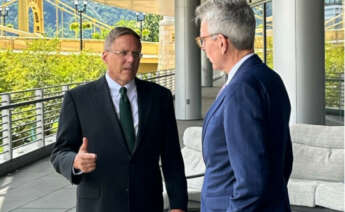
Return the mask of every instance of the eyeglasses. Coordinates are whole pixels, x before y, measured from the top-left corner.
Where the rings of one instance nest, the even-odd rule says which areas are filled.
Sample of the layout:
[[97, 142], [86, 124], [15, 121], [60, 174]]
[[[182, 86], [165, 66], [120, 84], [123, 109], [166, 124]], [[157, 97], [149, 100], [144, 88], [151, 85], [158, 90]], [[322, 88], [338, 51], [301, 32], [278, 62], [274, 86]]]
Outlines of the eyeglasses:
[[206, 39], [219, 34], [221, 33], [215, 33], [205, 36], [201, 37], [199, 36], [195, 38], [197, 45], [201, 48], [202, 48], [204, 43]]
[[123, 51], [117, 50], [113, 50], [111, 51], [107, 51], [109, 52], [122, 57], [126, 57], [129, 53], [130, 54], [136, 59], [138, 59], [142, 57], [144, 55], [140, 52], [136, 51], [132, 51], [122, 50]]

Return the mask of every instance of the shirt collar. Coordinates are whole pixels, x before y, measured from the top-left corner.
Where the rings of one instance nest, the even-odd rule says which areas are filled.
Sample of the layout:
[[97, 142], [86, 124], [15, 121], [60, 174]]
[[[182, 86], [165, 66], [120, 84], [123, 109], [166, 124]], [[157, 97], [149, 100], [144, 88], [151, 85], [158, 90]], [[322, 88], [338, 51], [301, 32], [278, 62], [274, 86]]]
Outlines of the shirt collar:
[[128, 93], [134, 90], [136, 86], [135, 85], [135, 81], [134, 79], [128, 82], [126, 85], [122, 86], [111, 78], [109, 75], [108, 71], [107, 70], [105, 77], [112, 95], [113, 97], [114, 95], [116, 96], [120, 95], [119, 91], [121, 87], [126, 87], [127, 89], [127, 93]]
[[253, 53], [249, 53], [251, 54], [248, 54], [242, 58], [241, 59], [241, 60], [236, 63], [230, 71], [228, 75], [228, 78], [226, 84], [227, 85], [229, 84], [231, 80], [234, 76], [235, 74], [238, 70], [241, 65], [248, 59], [253, 55], [255, 54]]

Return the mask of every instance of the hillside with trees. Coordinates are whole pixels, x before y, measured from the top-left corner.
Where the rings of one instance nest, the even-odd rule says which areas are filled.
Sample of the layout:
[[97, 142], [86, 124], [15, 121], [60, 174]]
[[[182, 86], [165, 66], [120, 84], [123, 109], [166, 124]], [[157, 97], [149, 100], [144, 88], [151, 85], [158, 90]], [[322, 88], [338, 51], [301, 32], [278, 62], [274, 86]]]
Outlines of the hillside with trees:
[[[51, 4], [47, 1], [44, 1], [44, 19], [45, 37], [57, 37], [58, 33], [60, 38], [77, 38], [79, 35], [79, 17], [71, 15], [67, 13], [63, 13], [59, 9], [59, 27], [56, 26], [56, 7]], [[92, 1], [88, 1], [86, 12], [86, 14], [110, 26], [121, 25], [131, 25], [133, 29], [139, 32], [139, 25], [136, 20], [136, 12], [124, 9], [112, 7], [97, 3]], [[143, 23], [144, 40], [151, 41], [158, 41], [159, 20], [162, 18], [156, 15], [147, 14]], [[18, 1], [9, 6], [9, 14], [6, 20], [6, 25], [11, 26], [17, 29], [18, 27]], [[83, 35], [84, 38], [103, 38], [106, 33], [97, 29], [95, 34], [91, 27], [84, 28]], [[29, 14], [29, 21], [30, 31], [32, 32], [33, 23], [32, 12], [30, 9]], [[59, 0], [64, 3], [74, 8], [73, 1], [63, 0]], [[78, 26], [73, 28], [73, 24]], [[60, 31], [57, 33], [57, 28]]]

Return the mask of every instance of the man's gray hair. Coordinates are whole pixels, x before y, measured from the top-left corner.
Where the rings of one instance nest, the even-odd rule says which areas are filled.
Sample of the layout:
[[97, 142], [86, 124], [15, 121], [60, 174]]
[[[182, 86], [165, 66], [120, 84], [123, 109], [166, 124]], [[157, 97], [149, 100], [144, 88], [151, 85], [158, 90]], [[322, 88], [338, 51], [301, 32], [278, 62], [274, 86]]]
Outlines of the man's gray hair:
[[255, 29], [256, 25], [254, 13], [248, 4], [246, 0], [208, 0], [196, 8], [196, 24], [200, 21], [206, 21], [208, 28], [208, 33], [211, 34], [218, 33], [222, 34], [228, 38], [235, 47], [240, 50], [244, 50], [253, 49], [254, 45], [255, 33]]
[[125, 27], [117, 27], [113, 29], [109, 32], [109, 33], [105, 41], [104, 45], [104, 49], [105, 51], [109, 51], [111, 50], [111, 46], [114, 41], [119, 37], [125, 35], [131, 35], [135, 37], [137, 40], [141, 51], [141, 46], [140, 37], [136, 32], [129, 28]]

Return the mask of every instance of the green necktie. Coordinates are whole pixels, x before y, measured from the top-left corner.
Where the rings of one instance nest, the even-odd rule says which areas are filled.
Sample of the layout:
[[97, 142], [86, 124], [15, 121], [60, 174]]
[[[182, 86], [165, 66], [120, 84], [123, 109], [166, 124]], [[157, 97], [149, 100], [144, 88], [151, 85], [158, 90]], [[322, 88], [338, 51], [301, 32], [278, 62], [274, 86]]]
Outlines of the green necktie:
[[132, 115], [130, 102], [127, 96], [127, 89], [126, 87], [122, 87], [121, 86], [120, 91], [121, 96], [119, 105], [120, 111], [120, 121], [126, 140], [127, 141], [130, 152], [132, 152], [134, 148], [135, 138], [135, 133]]

